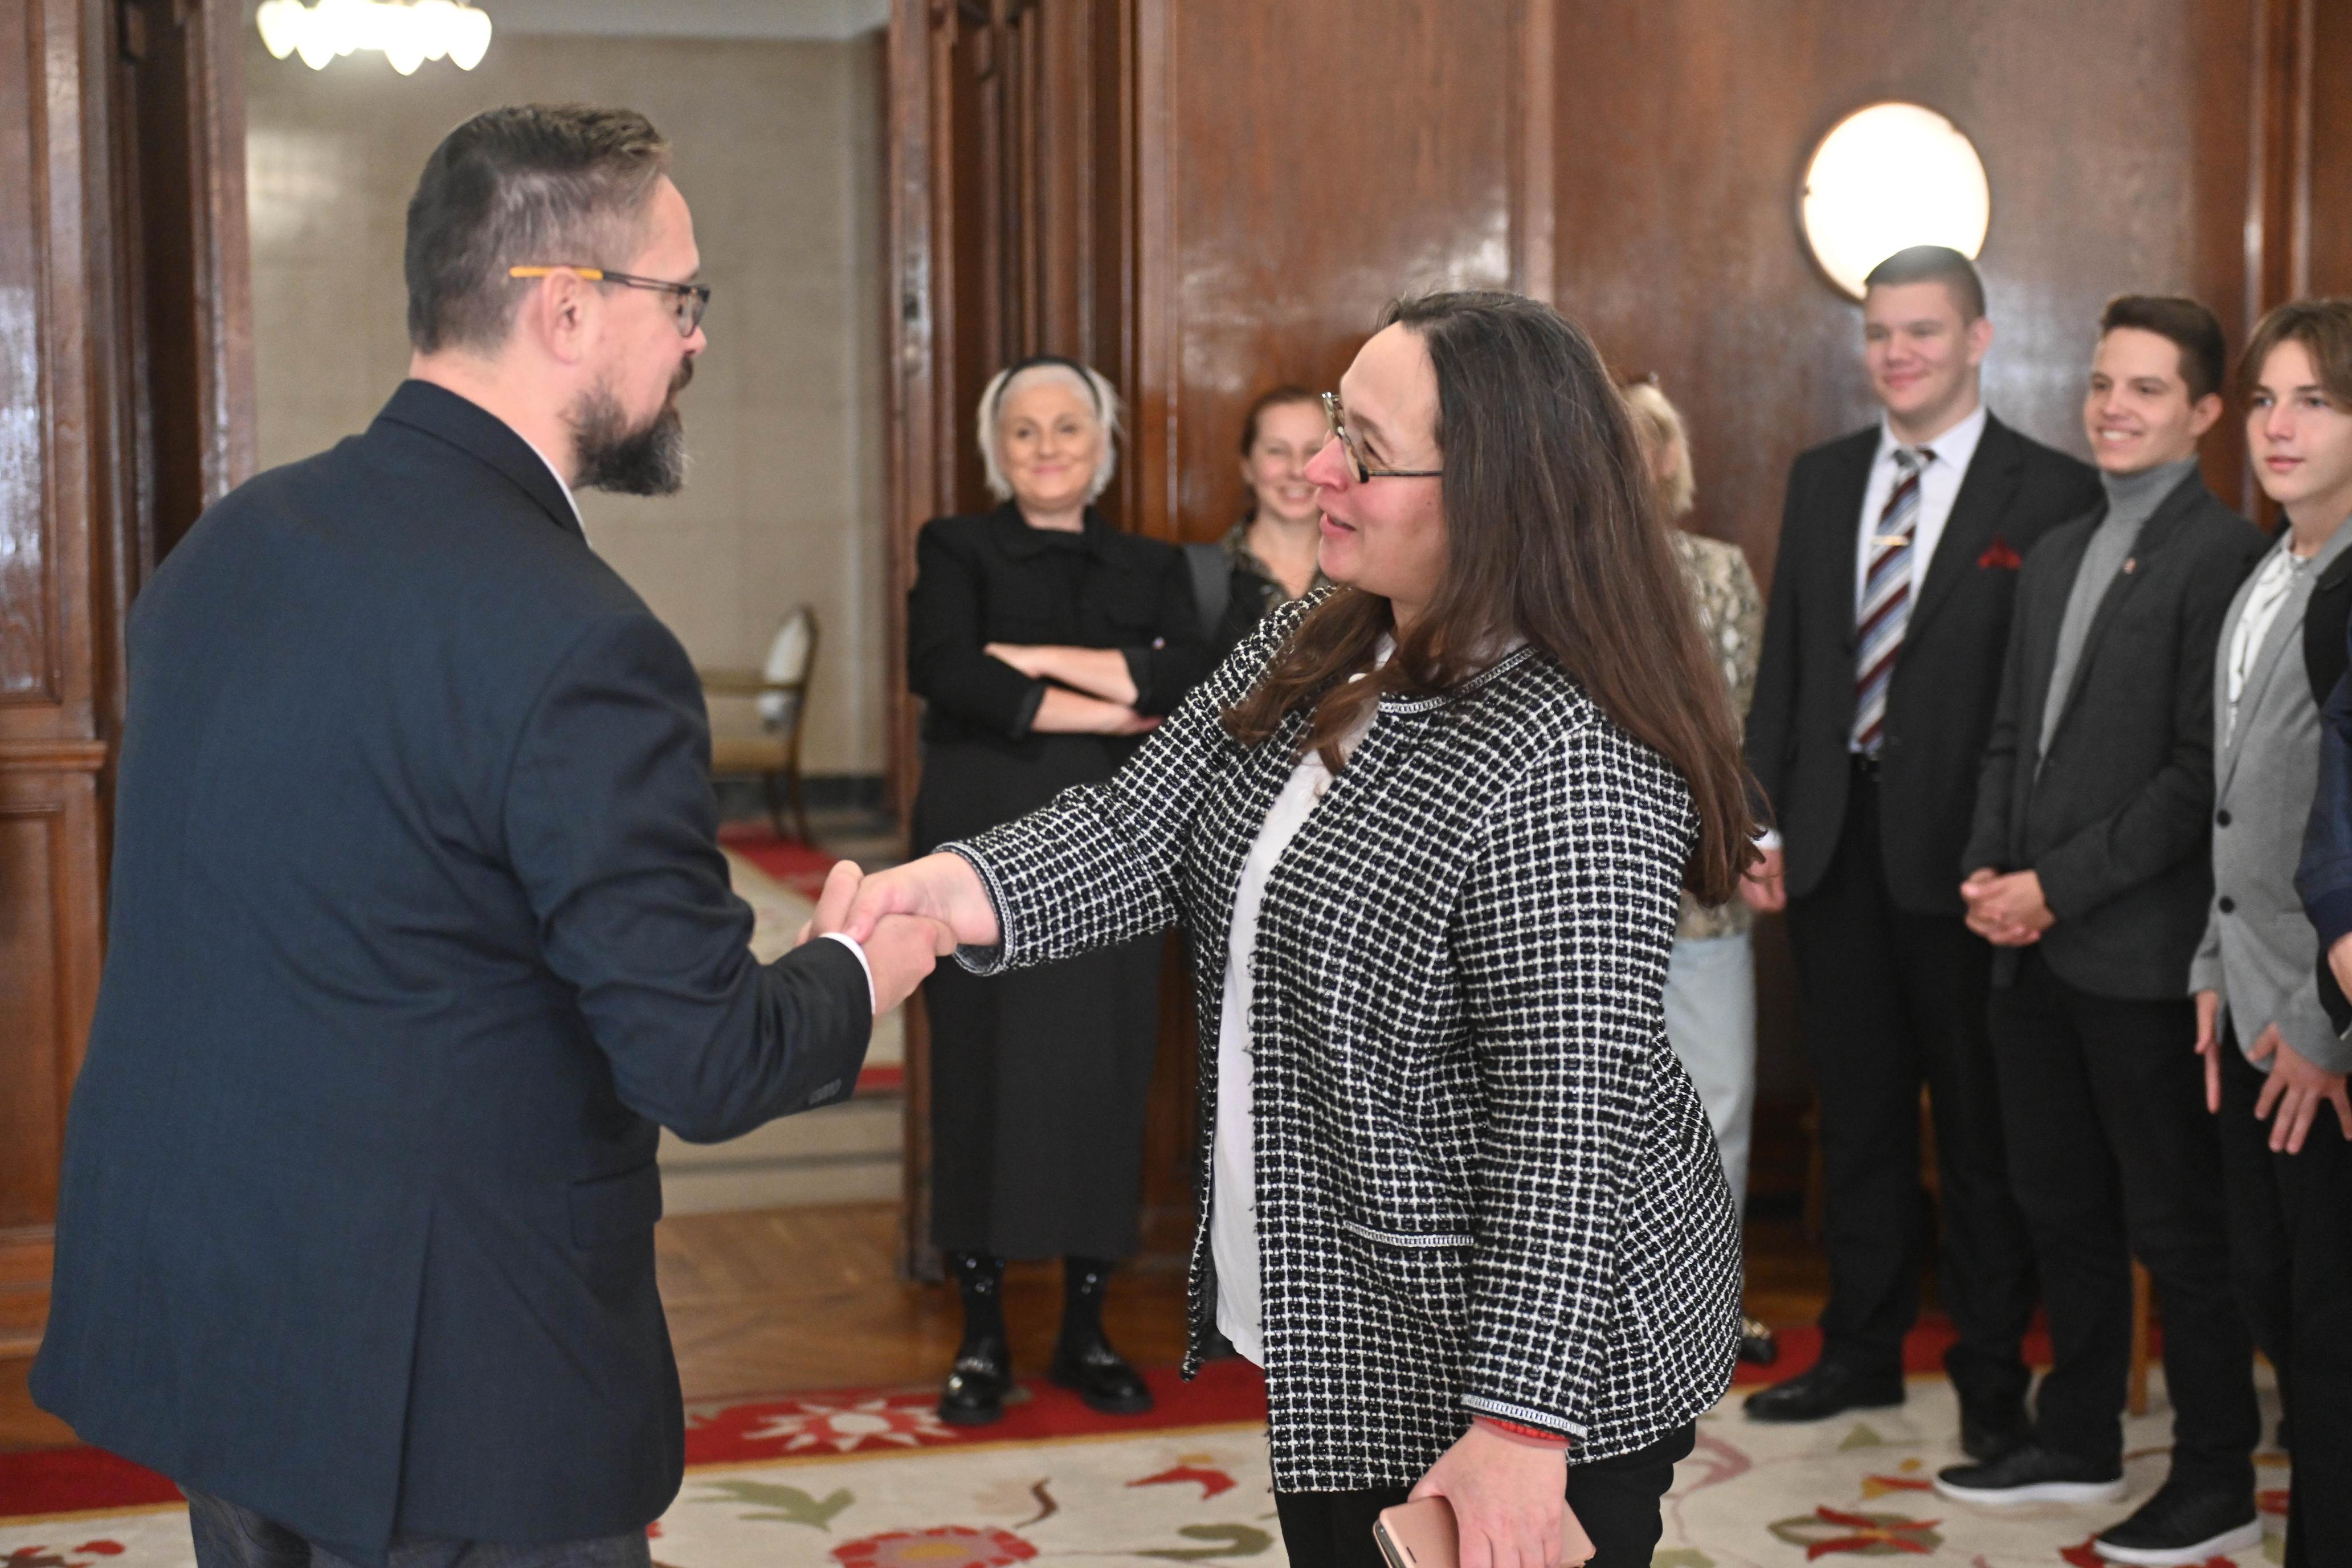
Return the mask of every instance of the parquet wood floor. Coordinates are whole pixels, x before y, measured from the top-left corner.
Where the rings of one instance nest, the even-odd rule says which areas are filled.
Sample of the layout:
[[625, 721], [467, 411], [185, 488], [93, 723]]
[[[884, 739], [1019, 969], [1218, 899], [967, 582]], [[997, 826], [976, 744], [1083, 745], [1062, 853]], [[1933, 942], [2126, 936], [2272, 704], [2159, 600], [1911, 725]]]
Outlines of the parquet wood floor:
[[[923, 1384], [943, 1376], [960, 1333], [960, 1313], [950, 1288], [902, 1281], [895, 1275], [897, 1206], [875, 1204], [673, 1216], [656, 1234], [661, 1286], [688, 1400], [830, 1387]], [[1792, 1221], [1759, 1221], [1749, 1227], [1750, 1310], [1776, 1324], [1808, 1322], [1818, 1313], [1827, 1284], [1818, 1252]], [[1138, 1266], [1115, 1276], [1105, 1314], [1114, 1343], [1138, 1363], [1167, 1365], [1181, 1357], [1183, 1280], [1181, 1267]], [[1015, 1264], [1008, 1272], [1005, 1297], [1017, 1370], [1043, 1371], [1058, 1325], [1061, 1290], [1058, 1264]], [[0, 1361], [0, 1449], [56, 1447], [74, 1441], [69, 1428], [33, 1407], [25, 1387], [28, 1361]]]

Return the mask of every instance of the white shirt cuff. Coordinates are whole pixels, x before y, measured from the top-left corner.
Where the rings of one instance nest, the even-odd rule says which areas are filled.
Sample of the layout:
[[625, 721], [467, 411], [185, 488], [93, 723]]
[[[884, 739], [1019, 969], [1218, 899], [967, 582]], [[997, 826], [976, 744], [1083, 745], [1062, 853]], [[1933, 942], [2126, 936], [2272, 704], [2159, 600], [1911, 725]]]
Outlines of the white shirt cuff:
[[870, 963], [859, 943], [845, 932], [823, 932], [824, 938], [840, 942], [855, 954], [866, 977], [868, 993], [870, 1012], [878, 1012], [878, 999], [875, 992]]
[[1773, 829], [1765, 829], [1756, 834], [1752, 841], [1759, 850], [1768, 852], [1780, 850], [1783, 846], [1780, 833]]

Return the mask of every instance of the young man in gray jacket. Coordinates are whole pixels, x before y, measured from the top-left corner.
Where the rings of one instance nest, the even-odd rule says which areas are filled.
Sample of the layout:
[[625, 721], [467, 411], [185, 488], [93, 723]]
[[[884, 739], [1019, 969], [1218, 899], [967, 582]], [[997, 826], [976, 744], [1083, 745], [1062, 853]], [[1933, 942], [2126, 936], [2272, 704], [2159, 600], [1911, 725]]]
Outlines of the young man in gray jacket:
[[2294, 1470], [2284, 1562], [2292, 1567], [2352, 1562], [2352, 1111], [2345, 1089], [2352, 1052], [2327, 1018], [2318, 990], [2321, 934], [2305, 917], [2312, 866], [2299, 898], [2294, 875], [2320, 780], [2323, 727], [2305, 651], [2343, 647], [2344, 624], [2321, 625], [2312, 601], [2336, 599], [2352, 564], [2352, 301], [2318, 300], [2278, 307], [2257, 326], [2243, 360], [2249, 453], [2260, 482], [2291, 524], [2233, 603], [2219, 648], [2214, 911], [2192, 972], [2210, 1106], [2221, 1119], [2232, 1260], [2256, 1341], [2275, 1367], [2292, 1433]]

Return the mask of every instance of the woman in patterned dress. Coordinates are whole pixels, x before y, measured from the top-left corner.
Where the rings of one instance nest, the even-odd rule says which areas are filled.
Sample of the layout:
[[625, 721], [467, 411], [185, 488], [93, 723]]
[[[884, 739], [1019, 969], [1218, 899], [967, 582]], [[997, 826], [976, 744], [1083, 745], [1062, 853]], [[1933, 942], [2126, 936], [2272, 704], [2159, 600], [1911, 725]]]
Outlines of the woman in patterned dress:
[[[1668, 1038], [1695, 1084], [1716, 1135], [1736, 1214], [1744, 1214], [1756, 1081], [1756, 1011], [1749, 908], [1737, 898], [1717, 906], [1704, 905], [1685, 891], [1667, 975], [1664, 1005]], [[1744, 717], [1752, 698], [1760, 654], [1764, 607], [1750, 569], [1739, 547], [1689, 530], [1696, 489], [1685, 423], [1653, 376], [1629, 384], [1624, 390], [1659, 493], [1659, 509], [1694, 599], [1701, 631], [1727, 689], [1734, 712]], [[1778, 1345], [1769, 1326], [1743, 1313], [1741, 1358], [1767, 1364], [1777, 1359]]]
[[1556, 1568], [1570, 1509], [1598, 1547], [1594, 1568], [1647, 1568], [1675, 1464], [1728, 1383], [1738, 1333], [1738, 1231], [1704, 1110], [1666, 1041], [1661, 1001], [1682, 886], [1720, 903], [1752, 858], [1737, 723], [1698, 632], [1625, 404], [1586, 335], [1545, 305], [1507, 294], [1447, 293], [1399, 302], [1328, 401], [1333, 433], [1307, 467], [1321, 497], [1321, 567], [1339, 586], [1276, 610], [1108, 782], [1068, 790], [1045, 809], [865, 881], [845, 924], [854, 937], [893, 911], [940, 920], [978, 970], [1024, 967], [1180, 923], [1192, 942], [1202, 1053], [1201, 1219], [1192, 1258], [1189, 1371], [1219, 1330], [1266, 1371], [1276, 1507], [1296, 1568], [1376, 1564], [1372, 1519], [1410, 1494], [1451, 1501], [1466, 1568]]

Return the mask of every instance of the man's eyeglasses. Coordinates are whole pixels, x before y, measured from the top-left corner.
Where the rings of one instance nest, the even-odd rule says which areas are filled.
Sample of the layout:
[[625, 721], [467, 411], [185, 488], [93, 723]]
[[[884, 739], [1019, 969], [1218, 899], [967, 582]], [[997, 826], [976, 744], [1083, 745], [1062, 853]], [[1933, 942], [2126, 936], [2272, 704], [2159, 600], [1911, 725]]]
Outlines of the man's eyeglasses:
[[1408, 477], [1441, 477], [1442, 469], [1417, 469], [1375, 468], [1369, 466], [1343, 421], [1341, 406], [1336, 394], [1328, 392], [1321, 395], [1321, 402], [1333, 436], [1339, 439], [1358, 481], [1366, 482], [1378, 478]]
[[711, 298], [711, 286], [698, 283], [682, 283], [632, 275], [610, 269], [568, 264], [509, 267], [509, 277], [515, 279], [530, 279], [549, 276], [560, 270], [571, 270], [585, 280], [667, 292], [674, 297], [673, 310], [680, 336], [690, 337], [698, 327]]

